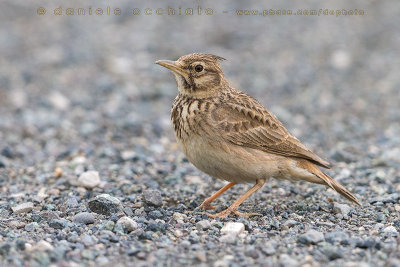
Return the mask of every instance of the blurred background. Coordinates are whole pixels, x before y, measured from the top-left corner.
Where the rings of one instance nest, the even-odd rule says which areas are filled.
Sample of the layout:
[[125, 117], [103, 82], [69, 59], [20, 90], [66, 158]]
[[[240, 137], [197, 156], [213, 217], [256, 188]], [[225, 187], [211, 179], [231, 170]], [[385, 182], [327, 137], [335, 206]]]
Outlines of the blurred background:
[[[228, 79], [232, 85], [256, 97], [276, 114], [294, 134], [328, 158], [327, 150], [341, 143], [352, 146], [364, 153], [391, 138], [390, 146], [399, 145], [400, 127], [399, 53], [400, 41], [398, 18], [400, 9], [398, 1], [355, 1], [350, 4], [331, 1], [323, 4], [311, 1], [291, 3], [252, 1], [245, 3], [238, 1], [178, 1], [174, 2], [156, 1], [122, 1], [71, 1], [64, 3], [49, 1], [2, 1], [0, 39], [0, 136], [2, 146], [12, 146], [26, 161], [31, 163], [52, 158], [72, 145], [86, 150], [111, 139], [121, 139], [124, 147], [128, 145], [125, 138], [156, 135], [174, 141], [169, 119], [170, 106], [177, 92], [173, 76], [153, 62], [159, 59], [176, 59], [182, 55], [194, 52], [212, 53], [226, 58], [222, 65]], [[236, 10], [281, 10], [327, 9], [336, 10], [341, 6], [365, 11], [365, 15], [341, 16], [271, 16], [237, 15]], [[155, 15], [155, 9], [169, 7], [178, 10], [194, 9], [194, 15]], [[121, 15], [88, 15], [89, 6], [93, 9], [121, 9]], [[84, 8], [87, 13], [83, 16], [77, 14], [77, 8]], [[66, 16], [67, 8], [74, 8], [75, 15]], [[144, 15], [145, 8], [153, 8], [153, 15]], [[60, 7], [63, 15], [54, 16], [54, 10]], [[45, 15], [36, 14], [39, 7], [45, 8]], [[140, 15], [131, 14], [135, 7], [141, 11]], [[213, 15], [204, 14], [207, 8], [213, 9]], [[197, 15], [197, 7], [202, 9], [202, 15]], [[155, 139], [153, 145], [160, 141]]]
[[[399, 205], [394, 206], [389, 203], [398, 203], [400, 188], [400, 22], [400, 1], [390, 1], [230, 1], [193, 0], [187, 1], [132, 1], [124, 0], [102, 1], [45, 1], [1, 0], [0, 8], [0, 216], [14, 221], [2, 227], [0, 255], [8, 255], [8, 262], [21, 263], [25, 257], [18, 254], [19, 243], [14, 246], [16, 236], [35, 246], [38, 240], [45, 238], [63, 252], [52, 256], [52, 261], [60, 260], [67, 251], [66, 260], [79, 261], [80, 257], [93, 257], [88, 259], [104, 263], [119, 262], [120, 255], [137, 256], [142, 260], [159, 260], [165, 256], [157, 243], [152, 249], [161, 254], [142, 253], [143, 240], [175, 242], [171, 235], [167, 236], [162, 222], [153, 223], [156, 217], [171, 221], [173, 212], [187, 213], [191, 223], [186, 222], [184, 231], [193, 232], [193, 224], [203, 218], [188, 213], [223, 184], [199, 172], [186, 160], [176, 144], [170, 120], [170, 107], [178, 91], [171, 72], [153, 63], [160, 59], [175, 60], [185, 54], [196, 52], [212, 53], [227, 59], [222, 66], [231, 85], [257, 98], [261, 103], [274, 112], [292, 133], [323, 158], [335, 164], [328, 172], [353, 192], [366, 207], [357, 209], [354, 215], [330, 214], [331, 201], [345, 202], [337, 194], [323, 187], [272, 180], [257, 194], [242, 205], [243, 210], [263, 213], [264, 218], [245, 223], [253, 241], [257, 239], [257, 228], [264, 238], [283, 225], [288, 217], [301, 222], [290, 235], [276, 234], [277, 241], [295, 261], [305, 261], [310, 252], [319, 263], [326, 260], [325, 254], [309, 250], [301, 244], [294, 248], [298, 233], [316, 225], [314, 220], [327, 221], [321, 228], [340, 225], [354, 236], [364, 238], [376, 235], [371, 226], [377, 222], [393, 231], [394, 224], [400, 232]], [[87, 246], [96, 244], [96, 254], [83, 253], [80, 243], [82, 225], [71, 227], [59, 234], [47, 221], [58, 216], [71, 223], [76, 213], [86, 211], [88, 200], [99, 193], [106, 193], [119, 198], [139, 225], [139, 231], [128, 238], [136, 247], [122, 240], [118, 245], [107, 245], [107, 250], [95, 242], [104, 239], [103, 226], [109, 218], [97, 214]], [[333, 10], [335, 15], [266, 15], [237, 15], [238, 10], [258, 10]], [[160, 190], [165, 205], [147, 218], [140, 193], [150, 188]], [[77, 178], [87, 170], [98, 170], [101, 179], [93, 189], [86, 190]], [[243, 193], [248, 185], [242, 185], [227, 193], [217, 205], [222, 208]], [[24, 217], [12, 212], [11, 207], [31, 201], [35, 203], [34, 212]], [[184, 266], [183, 251], [198, 240], [191, 236], [185, 244], [169, 248]], [[157, 8], [180, 10], [183, 14], [188, 8], [193, 8], [193, 15], [155, 15]], [[340, 256], [357, 261], [366, 256], [355, 245]], [[336, 10], [364, 10], [364, 15], [336, 16]], [[36, 262], [42, 263], [49, 259], [47, 254], [32, 254]], [[382, 254], [372, 259], [378, 267], [390, 255]], [[221, 260], [226, 252], [224, 248], [206, 261]], [[234, 251], [249, 263], [252, 257], [243, 256], [243, 246]], [[211, 236], [211, 241], [217, 244], [204, 249], [219, 248], [218, 237]], [[112, 14], [95, 15], [95, 10], [101, 8], [106, 14], [108, 6]], [[205, 261], [207, 256], [195, 256], [192, 262]], [[30, 230], [38, 220], [41, 233]], [[397, 248], [394, 240], [387, 249], [385, 254]], [[358, 246], [364, 248], [376, 243], [367, 241]], [[86, 15], [77, 15], [79, 7], [85, 9]], [[66, 15], [68, 8], [73, 8], [75, 15]], [[152, 15], [143, 14], [147, 8], [152, 9]], [[120, 9], [120, 15], [112, 15], [114, 9]], [[212, 9], [213, 15], [205, 15], [206, 9]], [[140, 15], [132, 15], [134, 9], [140, 10]], [[56, 9], [63, 15], [53, 15]], [[120, 239], [113, 237], [113, 244]]]

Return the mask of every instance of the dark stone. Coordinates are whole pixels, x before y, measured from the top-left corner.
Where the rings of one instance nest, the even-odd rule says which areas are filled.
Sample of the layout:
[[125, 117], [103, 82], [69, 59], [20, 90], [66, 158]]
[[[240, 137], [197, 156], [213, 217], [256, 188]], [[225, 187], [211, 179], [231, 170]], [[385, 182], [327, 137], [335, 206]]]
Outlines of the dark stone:
[[13, 153], [13, 151], [8, 147], [4, 147], [1, 151], [1, 155], [3, 156], [11, 159], [15, 157], [15, 153]]
[[366, 239], [358, 239], [355, 245], [356, 247], [364, 249], [373, 248], [379, 246], [378, 242], [376, 242], [376, 240], [372, 238], [368, 238]]
[[88, 206], [90, 210], [96, 213], [110, 216], [111, 215], [117, 213], [121, 210], [122, 210], [122, 206], [119, 200], [118, 199], [107, 194], [103, 194], [97, 196], [93, 199], [89, 201]]
[[341, 258], [343, 258], [343, 252], [339, 249], [335, 247], [331, 246], [328, 246], [330, 247], [326, 247], [323, 251], [323, 254], [327, 257], [329, 261], [332, 261]]
[[0, 246], [0, 255], [4, 256], [8, 255], [9, 251], [10, 251], [11, 245], [7, 243], [6, 243]]
[[343, 245], [348, 244], [349, 237], [348, 234], [342, 231], [336, 231], [334, 232], [330, 232], [325, 235], [325, 240], [330, 243], [332, 244], [337, 243], [339, 243]]
[[374, 204], [378, 202], [387, 203], [397, 203], [400, 198], [400, 194], [396, 193], [393, 193], [386, 196], [384, 196], [373, 198], [370, 201], [371, 204]]
[[162, 206], [162, 199], [160, 191], [156, 190], [145, 190], [142, 194], [142, 196], [144, 203], [150, 206], [153, 206], [158, 207]]
[[25, 241], [20, 239], [17, 239], [15, 245], [18, 250], [23, 250], [21, 251], [25, 250]]
[[66, 227], [67, 226], [67, 222], [63, 220], [57, 219], [53, 219], [49, 222], [49, 226], [55, 229], [62, 229]]
[[321, 232], [311, 229], [305, 233], [299, 236], [298, 238], [298, 242], [309, 245], [310, 244], [316, 244], [320, 242], [324, 241], [324, 236]]
[[152, 219], [159, 219], [163, 218], [163, 214], [160, 211], [156, 210], [152, 210], [154, 211], [150, 211], [148, 214], [148, 216]]
[[167, 224], [161, 223], [149, 223], [147, 227], [147, 230], [155, 232], [158, 232], [165, 233], [166, 229], [167, 231], [168, 226]]
[[91, 224], [95, 222], [95, 218], [94, 217], [91, 213], [87, 212], [83, 212], [76, 214], [73, 219], [73, 220], [75, 223], [86, 224]]

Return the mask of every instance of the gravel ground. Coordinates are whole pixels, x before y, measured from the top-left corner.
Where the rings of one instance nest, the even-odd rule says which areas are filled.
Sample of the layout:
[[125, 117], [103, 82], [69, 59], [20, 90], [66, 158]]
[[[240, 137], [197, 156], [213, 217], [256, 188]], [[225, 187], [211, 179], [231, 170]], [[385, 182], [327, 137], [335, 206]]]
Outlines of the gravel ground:
[[[236, 266], [400, 266], [400, 93], [399, 28], [400, 6], [398, 1], [331, 1], [321, 6], [316, 0], [301, 3], [220, 1], [159, 2], [112, 1], [69, 2], [39, 1], [5, 0], [0, 5], [0, 218], [0, 264], [4, 266], [121, 266], [131, 264], [138, 266], [185, 266], [189, 265]], [[153, 63], [158, 59], [172, 59], [196, 51], [214, 53], [228, 59], [222, 65], [232, 85], [256, 97], [279, 117], [290, 131], [317, 153], [335, 165], [328, 172], [356, 195], [364, 205], [357, 208], [332, 191], [318, 185], [271, 180], [241, 206], [241, 210], [260, 213], [264, 216], [245, 219], [232, 216], [222, 220], [209, 219], [206, 215], [192, 212], [203, 200], [224, 185], [224, 181], [217, 181], [196, 170], [177, 147], [169, 119], [169, 109], [177, 91], [171, 74]], [[235, 9], [318, 9], [323, 8], [340, 9], [346, 7], [366, 10], [365, 16], [236, 16]], [[198, 7], [214, 9], [215, 15], [171, 16], [129, 15], [132, 8]], [[121, 8], [122, 16], [54, 16], [51, 11], [60, 6], [67, 7]], [[240, 184], [216, 201], [219, 210], [226, 208], [250, 186]], [[46, 7], [47, 13], [41, 16], [36, 14], [37, 7]]]

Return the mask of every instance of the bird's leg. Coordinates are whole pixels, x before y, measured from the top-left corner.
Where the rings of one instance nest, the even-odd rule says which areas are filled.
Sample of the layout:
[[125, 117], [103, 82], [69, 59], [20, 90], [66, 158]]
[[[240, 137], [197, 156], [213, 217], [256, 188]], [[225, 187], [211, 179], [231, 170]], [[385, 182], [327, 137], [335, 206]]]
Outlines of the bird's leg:
[[205, 200], [197, 209], [201, 209], [206, 210], [215, 209], [216, 207], [211, 205], [212, 202], [226, 191], [230, 188], [237, 184], [238, 183], [232, 182], [230, 182], [230, 183], [226, 185], [219, 190], [213, 195]]
[[223, 211], [219, 213], [215, 214], [211, 214], [207, 213], [208, 216], [214, 218], [218, 217], [221, 218], [225, 218], [231, 214], [232, 213], [233, 213], [239, 216], [246, 217], [257, 215], [261, 216], [261, 214], [255, 213], [241, 213], [237, 211], [237, 208], [250, 196], [264, 185], [266, 181], [266, 179], [260, 179], [258, 180], [257, 180], [255, 185], [252, 187], [242, 196], [230, 206], [230, 207]]

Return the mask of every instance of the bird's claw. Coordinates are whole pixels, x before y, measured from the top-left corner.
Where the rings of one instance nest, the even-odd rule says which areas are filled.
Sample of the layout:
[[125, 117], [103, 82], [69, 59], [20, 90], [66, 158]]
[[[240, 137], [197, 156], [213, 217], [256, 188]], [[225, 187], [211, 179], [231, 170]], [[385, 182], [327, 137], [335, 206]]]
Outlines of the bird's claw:
[[215, 214], [206, 213], [206, 215], [212, 218], [225, 218], [229, 216], [230, 214], [234, 214], [240, 217], [248, 218], [251, 216], [263, 216], [262, 214], [256, 213], [242, 213], [238, 211], [235, 209], [229, 209], [229, 208], [227, 209], [222, 211], [222, 212]]
[[196, 209], [207, 210], [212, 210], [216, 209], [216, 206], [211, 205], [210, 203], [204, 202], [200, 205], [200, 206], [195, 209], [198, 210]]

